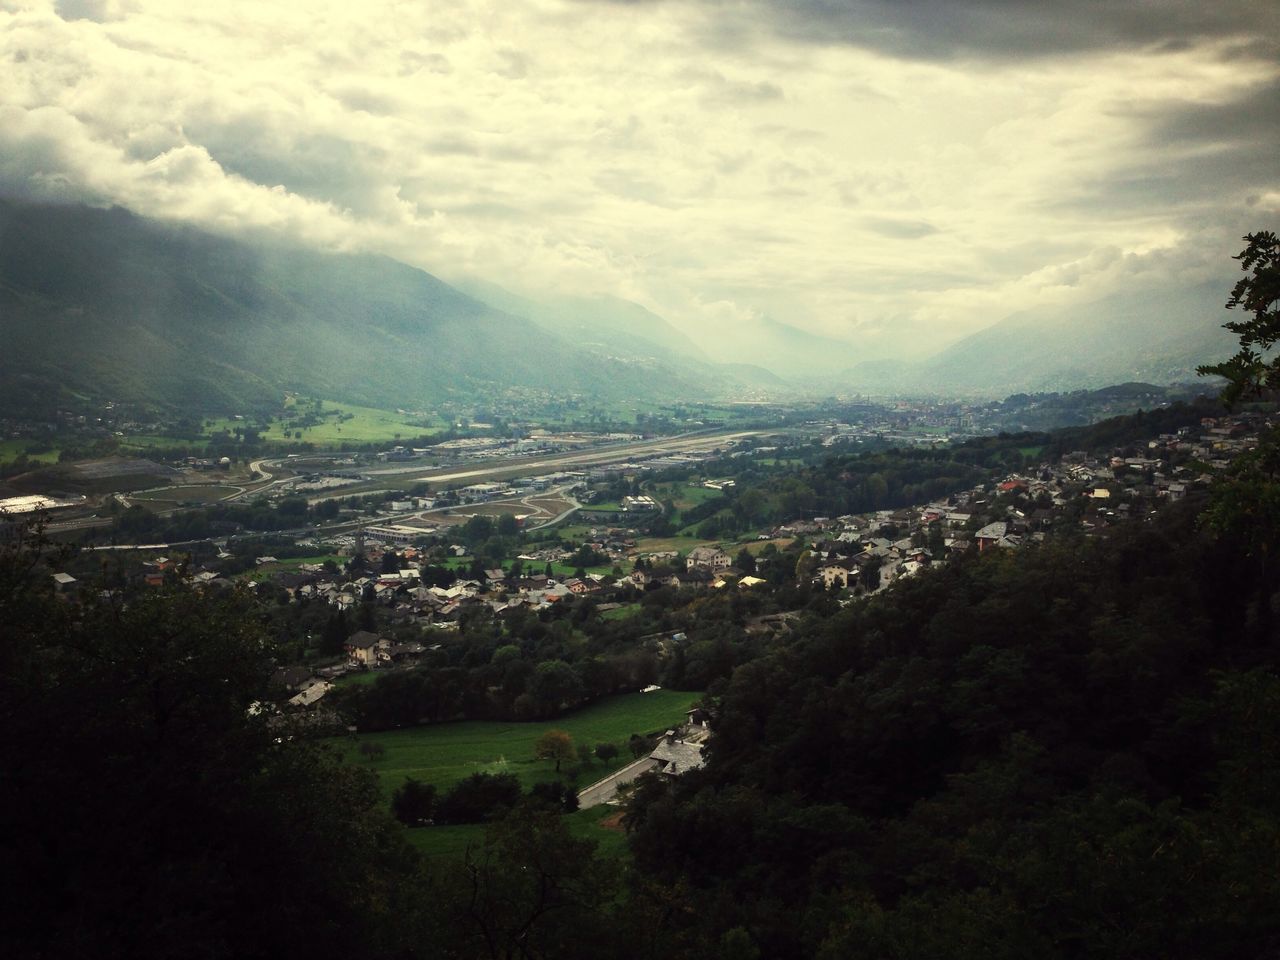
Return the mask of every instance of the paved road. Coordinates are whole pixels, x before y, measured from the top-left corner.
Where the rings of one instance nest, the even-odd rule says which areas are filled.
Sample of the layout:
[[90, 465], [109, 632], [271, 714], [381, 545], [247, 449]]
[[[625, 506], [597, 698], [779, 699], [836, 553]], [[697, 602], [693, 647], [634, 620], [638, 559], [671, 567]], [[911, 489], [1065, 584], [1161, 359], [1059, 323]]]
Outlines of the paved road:
[[656, 767], [659, 762], [646, 756], [621, 769], [580, 791], [578, 795], [579, 806], [584, 809], [606, 803], [614, 799], [620, 787], [630, 784], [642, 774]]

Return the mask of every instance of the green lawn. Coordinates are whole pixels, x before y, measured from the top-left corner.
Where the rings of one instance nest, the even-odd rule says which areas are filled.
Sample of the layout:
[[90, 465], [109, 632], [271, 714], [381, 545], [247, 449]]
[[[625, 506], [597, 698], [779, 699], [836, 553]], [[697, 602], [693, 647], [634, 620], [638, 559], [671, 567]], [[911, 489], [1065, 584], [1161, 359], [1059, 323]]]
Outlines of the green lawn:
[[642, 554], [662, 552], [677, 551], [682, 555], [687, 555], [694, 547], [713, 545], [719, 541], [704, 540], [691, 537], [668, 537], [666, 538], [639, 538], [636, 543], [636, 553]]
[[36, 447], [40, 445], [37, 441], [17, 439], [0, 441], [0, 463], [16, 460], [19, 456], [25, 453], [28, 461], [49, 464], [58, 462], [60, 450], [56, 445], [52, 449], [39, 453], [27, 453], [27, 447]]
[[639, 612], [640, 608], [640, 603], [625, 604], [615, 609], [607, 611], [601, 614], [602, 619], [609, 620], [620, 620], [625, 619]]
[[[339, 447], [345, 444], [355, 443], [407, 441], [417, 437], [439, 431], [443, 425], [437, 422], [426, 425], [393, 412], [325, 400], [323, 406], [322, 418], [316, 425], [308, 427], [286, 428], [286, 424], [293, 421], [293, 417], [272, 421], [267, 432], [261, 435], [267, 441], [285, 443], [311, 442], [318, 447]], [[233, 418], [217, 418], [204, 428], [208, 434], [245, 428], [254, 424], [253, 417], [238, 421]], [[300, 404], [297, 408], [299, 419], [306, 407]], [[350, 419], [340, 419], [335, 413], [342, 416], [350, 415]], [[293, 436], [300, 430], [301, 438]]]
[[133, 494], [134, 499], [153, 501], [193, 504], [199, 504], [219, 501], [240, 491], [239, 486], [204, 484], [178, 486], [150, 491], [143, 491]]
[[[632, 759], [625, 748], [631, 733], [645, 734], [662, 731], [683, 720], [686, 710], [700, 697], [697, 693], [663, 690], [647, 694], [622, 694], [597, 703], [555, 720], [528, 723], [467, 721], [360, 735], [354, 740], [341, 736], [330, 741], [350, 762], [366, 764], [378, 774], [383, 792], [389, 797], [409, 776], [437, 786], [442, 792], [474, 772], [509, 772], [517, 775], [526, 789], [534, 784], [555, 779], [554, 764], [534, 759], [534, 742], [549, 729], [562, 729], [570, 733], [576, 743], [596, 744], [609, 741], [618, 745], [622, 754], [608, 767], [597, 761], [575, 772], [580, 786], [585, 786]], [[379, 743], [385, 751], [381, 758], [368, 762], [358, 751], [360, 742]]]
[[373, 670], [365, 670], [345, 674], [335, 679], [334, 685], [338, 687], [357, 686], [364, 686], [373, 684], [381, 676], [387, 675]]
[[[483, 842], [486, 824], [466, 824], [462, 825], [444, 825], [411, 829], [406, 833], [410, 843], [428, 858], [461, 858], [469, 845], [479, 846]], [[605, 805], [578, 811], [563, 818], [565, 824], [574, 836], [596, 840], [599, 854], [609, 857], [623, 856], [628, 852], [625, 833], [619, 829], [613, 829], [601, 826], [601, 821], [617, 812], [616, 808]]]

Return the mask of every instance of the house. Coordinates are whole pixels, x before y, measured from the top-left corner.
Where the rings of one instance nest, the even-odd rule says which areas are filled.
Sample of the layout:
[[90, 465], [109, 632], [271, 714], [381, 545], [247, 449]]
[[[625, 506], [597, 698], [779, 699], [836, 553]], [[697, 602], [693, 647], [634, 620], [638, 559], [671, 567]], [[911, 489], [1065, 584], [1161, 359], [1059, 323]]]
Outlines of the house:
[[995, 545], [1006, 536], [1008, 525], [1004, 522], [1000, 521], [988, 524], [979, 530], [973, 537], [980, 551]]
[[272, 675], [271, 682], [273, 686], [281, 686], [292, 692], [299, 692], [309, 685], [314, 675], [310, 668], [302, 666], [279, 667]]
[[378, 645], [381, 638], [376, 634], [366, 631], [360, 631], [351, 636], [343, 647], [352, 662], [368, 667], [376, 665]]
[[728, 554], [717, 547], [695, 547], [686, 558], [686, 569], [690, 571], [701, 570], [714, 573], [729, 567], [732, 561]]
[[296, 707], [308, 707], [315, 704], [333, 688], [333, 684], [323, 680], [317, 680], [307, 686], [289, 700], [288, 705]]
[[678, 739], [672, 733], [668, 733], [649, 756], [657, 762], [656, 771], [666, 776], [677, 777], [690, 770], [700, 769], [704, 764], [703, 753], [703, 745]]
[[824, 588], [829, 589], [837, 582], [841, 588], [847, 588], [851, 571], [856, 579], [857, 573], [857, 566], [850, 561], [844, 561], [827, 564], [819, 568], [818, 575], [822, 581]]

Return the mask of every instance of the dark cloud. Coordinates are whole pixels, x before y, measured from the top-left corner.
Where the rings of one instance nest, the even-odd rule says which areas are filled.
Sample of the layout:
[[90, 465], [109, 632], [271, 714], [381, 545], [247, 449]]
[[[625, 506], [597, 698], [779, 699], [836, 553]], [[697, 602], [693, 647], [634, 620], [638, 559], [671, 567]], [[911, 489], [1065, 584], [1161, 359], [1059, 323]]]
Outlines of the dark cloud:
[[[712, 12], [718, 41], [730, 46], [749, 42], [748, 20], [789, 37], [812, 42], [855, 45], [906, 58], [946, 60], [971, 58], [1005, 60], [1031, 59], [1083, 52], [1132, 48], [1177, 51], [1205, 40], [1252, 37], [1255, 55], [1280, 59], [1280, 5], [1273, 0], [1040, 0], [752, 0], [745, 4], [724, 4], [717, 0], [701, 0]], [[638, 5], [624, 0], [587, 0], [609, 6]]]
[[97, 22], [105, 22], [111, 19], [109, 4], [104, 0], [57, 0], [55, 7], [57, 14], [65, 20], [89, 20]]
[[1139, 158], [1110, 171], [1106, 177], [1081, 183], [1076, 190], [1055, 200], [1053, 207], [1116, 213], [1155, 209], [1192, 210], [1226, 201], [1243, 202], [1247, 196], [1280, 188], [1280, 79], [1252, 89], [1235, 100], [1219, 103], [1189, 103], [1136, 106], [1123, 114], [1139, 128], [1145, 148], [1136, 154]]

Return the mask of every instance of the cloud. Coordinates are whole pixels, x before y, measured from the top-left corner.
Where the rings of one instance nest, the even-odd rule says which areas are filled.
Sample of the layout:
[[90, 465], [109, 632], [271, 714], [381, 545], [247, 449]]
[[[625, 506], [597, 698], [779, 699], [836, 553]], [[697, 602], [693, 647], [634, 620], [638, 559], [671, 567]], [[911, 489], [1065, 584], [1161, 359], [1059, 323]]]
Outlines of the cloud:
[[[755, 0], [731, 5], [705, 0], [715, 13], [720, 35], [744, 43], [758, 42], [760, 30], [821, 45], [845, 44], [873, 50], [895, 57], [944, 61], [969, 58], [1014, 61], [1090, 53], [1140, 49], [1166, 53], [1185, 51], [1206, 40], [1252, 37], [1256, 55], [1275, 58], [1280, 47], [1280, 10], [1269, 0], [1161, 0], [1139, 3], [1092, 0], [919, 0]], [[594, 0], [610, 5], [618, 0]]]
[[920, 239], [938, 233], [938, 228], [927, 222], [920, 220], [904, 220], [887, 217], [866, 217], [862, 222], [866, 229], [881, 236], [893, 239]]
[[1276, 212], [1280, 70], [1274, 57], [1275, 4], [1223, 3], [925, 2], [623, 2], [467, 0], [454, 4], [308, 2], [177, 4], [156, 0], [0, 1], [0, 193], [118, 205], [228, 233], [263, 233], [317, 246], [380, 252], [446, 276], [493, 279], [521, 293], [609, 294], [637, 301], [696, 333], [711, 353], [743, 317], [770, 317], [824, 335], [856, 340], [878, 330], [868, 356], [916, 354], [1037, 303], [1087, 300], [1130, 285], [1230, 273], [1239, 236]]

